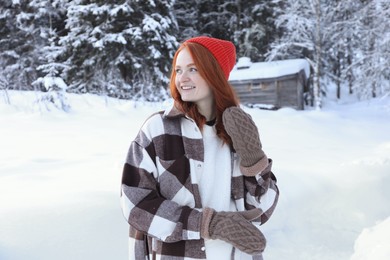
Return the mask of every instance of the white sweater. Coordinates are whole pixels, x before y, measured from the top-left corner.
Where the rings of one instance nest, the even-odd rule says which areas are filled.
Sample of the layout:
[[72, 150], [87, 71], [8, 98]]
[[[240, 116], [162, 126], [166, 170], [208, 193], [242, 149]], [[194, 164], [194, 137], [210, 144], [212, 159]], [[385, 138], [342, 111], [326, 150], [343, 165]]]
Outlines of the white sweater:
[[[210, 207], [217, 211], [237, 211], [236, 207], [231, 197], [231, 154], [229, 146], [223, 143], [221, 139], [217, 136], [215, 127], [205, 125], [202, 132], [205, 152], [204, 166], [204, 170], [202, 174], [197, 176], [202, 203], [203, 207]], [[205, 240], [206, 253], [207, 259], [216, 260], [228, 260], [232, 259], [232, 245], [229, 244], [221, 240]], [[249, 260], [253, 258], [249, 255], [236, 249], [234, 255], [234, 260]]]
[[[237, 211], [237, 210], [231, 197], [231, 153], [228, 145], [224, 144], [221, 139], [217, 137], [215, 127], [205, 125], [203, 128], [203, 139], [205, 152], [204, 155], [204, 170], [202, 174], [197, 176], [202, 203], [203, 207], [210, 207], [217, 211]], [[229, 244], [221, 240], [206, 240], [205, 243], [207, 259], [218, 259], [222, 260], [227, 259], [231, 259], [232, 246]]]

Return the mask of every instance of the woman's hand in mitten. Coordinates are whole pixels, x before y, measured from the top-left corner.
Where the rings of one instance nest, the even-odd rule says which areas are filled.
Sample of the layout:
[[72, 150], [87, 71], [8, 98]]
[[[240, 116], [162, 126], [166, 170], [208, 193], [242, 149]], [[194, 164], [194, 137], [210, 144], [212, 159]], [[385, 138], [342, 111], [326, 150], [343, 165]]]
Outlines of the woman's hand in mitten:
[[253, 255], [261, 254], [264, 250], [266, 245], [266, 239], [260, 230], [253, 225], [250, 221], [261, 216], [261, 211], [258, 209], [253, 209], [248, 211], [234, 212], [216, 212], [210, 208], [205, 208], [203, 212], [201, 232], [202, 237], [208, 239], [219, 239], [231, 244], [236, 248], [248, 254]]
[[231, 107], [224, 110], [222, 117], [224, 126], [226, 131], [232, 139], [233, 145], [234, 148], [241, 159], [241, 169], [244, 175], [253, 176], [265, 169], [268, 164], [268, 159], [262, 149], [258, 129], [249, 114], [248, 114], [238, 107]]

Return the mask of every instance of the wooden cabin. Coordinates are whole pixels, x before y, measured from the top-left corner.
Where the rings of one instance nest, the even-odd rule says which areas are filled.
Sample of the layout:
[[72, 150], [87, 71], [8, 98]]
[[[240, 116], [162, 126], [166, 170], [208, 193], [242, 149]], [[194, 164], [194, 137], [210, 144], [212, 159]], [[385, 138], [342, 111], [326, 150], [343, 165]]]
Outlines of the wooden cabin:
[[283, 107], [290, 107], [299, 110], [304, 110], [304, 93], [309, 91], [310, 64], [304, 59], [296, 59], [276, 61], [266, 62], [260, 62], [252, 63], [248, 57], [241, 57], [231, 72], [229, 79], [229, 83], [235, 88], [236, 92], [239, 97], [242, 104], [253, 106], [257, 106], [269, 109], [277, 109]]

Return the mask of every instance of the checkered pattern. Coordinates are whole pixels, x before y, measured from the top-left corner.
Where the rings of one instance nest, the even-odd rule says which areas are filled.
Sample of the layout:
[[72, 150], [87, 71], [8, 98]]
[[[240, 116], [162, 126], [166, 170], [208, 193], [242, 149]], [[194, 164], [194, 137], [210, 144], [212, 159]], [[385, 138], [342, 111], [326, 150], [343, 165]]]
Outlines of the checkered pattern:
[[[202, 207], [195, 170], [196, 166], [204, 161], [204, 152], [202, 135], [196, 124], [173, 107], [164, 112], [154, 114], [144, 124], [135, 140], [131, 143], [123, 172], [122, 180], [121, 203], [123, 213], [130, 225], [130, 259], [154, 259], [153, 255], [158, 259], [206, 259], [204, 248], [204, 241], [200, 235], [202, 212]], [[275, 177], [271, 171], [271, 159], [267, 170], [253, 177], [245, 177], [240, 173], [239, 159], [235, 154], [232, 158], [232, 196], [239, 211], [255, 208], [260, 208], [263, 213], [257, 221], [262, 223], [266, 222], [274, 210], [279, 195]], [[261, 256], [255, 256], [251, 259], [261, 259]], [[234, 249], [233, 256], [238, 249]]]

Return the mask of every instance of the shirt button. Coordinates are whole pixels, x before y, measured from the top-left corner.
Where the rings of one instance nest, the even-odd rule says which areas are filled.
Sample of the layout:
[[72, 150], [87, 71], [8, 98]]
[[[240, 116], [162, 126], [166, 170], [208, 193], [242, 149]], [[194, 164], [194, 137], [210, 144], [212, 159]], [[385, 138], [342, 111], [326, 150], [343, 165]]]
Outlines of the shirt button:
[[197, 168], [199, 169], [203, 166], [201, 164], [197, 164]]
[[201, 247], [201, 250], [204, 251], [205, 251], [205, 247]]

